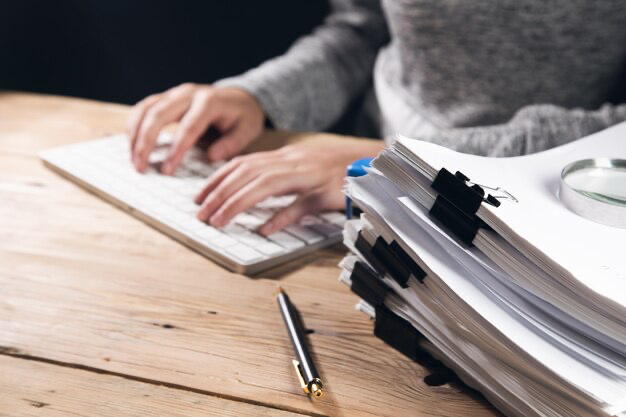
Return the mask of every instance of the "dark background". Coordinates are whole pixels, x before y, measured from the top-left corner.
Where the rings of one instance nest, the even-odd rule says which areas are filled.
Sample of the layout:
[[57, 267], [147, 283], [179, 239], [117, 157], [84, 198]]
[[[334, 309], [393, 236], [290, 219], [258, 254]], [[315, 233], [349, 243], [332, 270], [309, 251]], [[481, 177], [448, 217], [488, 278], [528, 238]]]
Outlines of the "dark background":
[[83, 97], [131, 104], [150, 94], [161, 91], [183, 82], [208, 83], [227, 76], [238, 74], [284, 52], [295, 39], [309, 32], [322, 21], [328, 10], [327, 0], [224, 0], [220, 1], [126, 0], [0, 0], [0, 89], [29, 91]]

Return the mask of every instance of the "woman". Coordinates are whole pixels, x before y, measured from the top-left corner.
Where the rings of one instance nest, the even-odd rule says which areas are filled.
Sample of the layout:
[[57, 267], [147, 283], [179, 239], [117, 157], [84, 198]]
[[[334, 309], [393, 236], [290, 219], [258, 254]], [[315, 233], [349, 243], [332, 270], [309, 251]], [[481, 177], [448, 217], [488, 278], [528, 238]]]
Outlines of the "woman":
[[[295, 43], [288, 52], [240, 76], [208, 85], [185, 84], [147, 98], [136, 105], [128, 122], [134, 163], [138, 170], [144, 170], [159, 131], [169, 123], [180, 121], [168, 159], [161, 168], [164, 174], [172, 174], [186, 152], [209, 126], [216, 127], [223, 135], [208, 149], [210, 160], [230, 159], [259, 136], [266, 121], [278, 128], [319, 132], [333, 124], [358, 97], [366, 96], [354, 134], [386, 136], [397, 133], [435, 142], [463, 152], [494, 156], [511, 156], [540, 151], [573, 140], [626, 119], [626, 107], [608, 105], [622, 79], [626, 56], [626, 5], [620, 0], [593, 2], [581, 0], [492, 0], [467, 2], [455, 0], [334, 0], [332, 13], [316, 31]], [[310, 212], [342, 208], [344, 201], [341, 190], [345, 168], [354, 159], [376, 155], [383, 147], [382, 141], [326, 141], [325, 146], [293, 145], [274, 151], [236, 157], [215, 173], [196, 200], [201, 206], [198, 217], [220, 228], [241, 211], [270, 196], [296, 192], [299, 198], [260, 229], [262, 234], [270, 234]], [[375, 126], [375, 130], [364, 131], [362, 126]]]

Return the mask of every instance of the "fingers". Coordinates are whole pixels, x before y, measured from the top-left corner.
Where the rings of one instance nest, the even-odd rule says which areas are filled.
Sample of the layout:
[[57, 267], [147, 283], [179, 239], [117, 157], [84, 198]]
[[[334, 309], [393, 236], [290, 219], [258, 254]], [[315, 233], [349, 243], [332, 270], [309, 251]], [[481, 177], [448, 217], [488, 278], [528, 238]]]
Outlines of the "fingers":
[[301, 194], [293, 203], [277, 213], [266, 223], [259, 229], [259, 233], [260, 233], [266, 236], [274, 233], [295, 222], [305, 215], [317, 212], [321, 209], [321, 200], [319, 194], [314, 192], [315, 193]]
[[238, 109], [237, 114], [230, 114], [235, 117], [224, 118], [217, 126], [222, 133], [222, 137], [210, 146], [208, 150], [208, 156], [211, 161], [218, 161], [228, 159], [238, 154], [249, 144], [261, 134], [265, 116], [256, 99], [248, 93], [238, 89], [232, 89], [225, 100], [229, 107], [233, 107]]
[[154, 148], [156, 140], [162, 128], [171, 123], [180, 119], [189, 107], [191, 98], [192, 87], [187, 85], [182, 85], [171, 90], [163, 95], [149, 106], [145, 112], [138, 130], [132, 151], [133, 162], [137, 170], [143, 171], [147, 168], [148, 162], [148, 157]]
[[232, 129], [224, 134], [214, 143], [208, 148], [208, 156], [211, 161], [219, 161], [228, 159], [238, 154], [254, 139], [255, 133], [253, 132], [243, 124], [239, 123]]
[[243, 164], [243, 171], [250, 170], [254, 167], [264, 168], [271, 167], [273, 163], [275, 163], [278, 156], [275, 151], [269, 151], [267, 152], [259, 152], [249, 155], [236, 157], [226, 164], [222, 166], [214, 173], [210, 176], [208, 182], [197, 196], [196, 195], [195, 202], [200, 205], [214, 189]]
[[209, 89], [196, 93], [193, 99], [188, 111], [183, 117], [176, 131], [173, 142], [168, 155], [161, 168], [163, 174], [170, 175], [174, 172], [182, 160], [186, 152], [197, 142], [200, 137], [207, 129], [212, 122], [216, 115], [216, 110], [212, 103], [212, 95]]
[[264, 116], [263, 111], [255, 98], [245, 91], [234, 88], [216, 88], [206, 85], [183, 84], [164, 93], [148, 97], [137, 104], [130, 115], [127, 125], [127, 130], [130, 140], [133, 162], [137, 170], [143, 171], [147, 168], [149, 155], [154, 148], [160, 132], [166, 125], [177, 121], [181, 122], [174, 136], [174, 141], [169, 154], [161, 169], [164, 174], [172, 174], [182, 160], [186, 152], [212, 124], [224, 134], [209, 150], [210, 160], [223, 160], [231, 157], [238, 153], [262, 132]]
[[133, 149], [136, 141], [137, 135], [143, 119], [148, 108], [158, 101], [162, 95], [160, 94], [156, 94], [147, 97], [136, 104], [132, 109], [128, 119], [126, 128], [129, 139], [131, 150]]
[[214, 188], [207, 192], [202, 192], [207, 195], [203, 200], [198, 216], [201, 221], [207, 221], [220, 206], [234, 194], [260, 175], [263, 169], [267, 170], [269, 164], [252, 161], [241, 162], [237, 162], [227, 165], [233, 165], [235, 168], [226, 168], [227, 174], [220, 179], [218, 183], [213, 182], [210, 188]]
[[237, 215], [253, 206], [271, 196], [282, 195], [295, 192], [299, 185], [299, 180], [292, 175], [290, 171], [275, 171], [261, 174], [246, 185], [237, 191], [222, 204], [219, 204], [217, 210], [210, 218], [211, 225], [218, 227], [223, 227]]
[[232, 173], [241, 162], [241, 158], [235, 158], [229, 162], [223, 165], [209, 177], [208, 181], [199, 194], [195, 197], [194, 201], [198, 204], [202, 204], [210, 193], [229, 175]]

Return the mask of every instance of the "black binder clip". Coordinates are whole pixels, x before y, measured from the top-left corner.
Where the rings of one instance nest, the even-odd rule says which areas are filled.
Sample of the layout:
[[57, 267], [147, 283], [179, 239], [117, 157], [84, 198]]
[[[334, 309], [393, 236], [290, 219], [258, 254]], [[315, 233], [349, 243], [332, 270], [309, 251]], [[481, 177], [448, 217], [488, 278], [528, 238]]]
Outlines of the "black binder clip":
[[[433, 182], [431, 187], [440, 194], [444, 196], [463, 211], [472, 214], [476, 213], [482, 201], [495, 207], [499, 207], [502, 199], [518, 202], [517, 198], [501, 187], [493, 187], [473, 182], [458, 170], [454, 175], [444, 168], [442, 168]], [[488, 190], [493, 193], [485, 195], [485, 190]]]
[[403, 288], [407, 288], [408, 286], [407, 282], [411, 274], [411, 272], [401, 259], [396, 256], [390, 249], [384, 238], [378, 237], [372, 249], [372, 254], [384, 264], [389, 275]]
[[476, 185], [468, 186], [469, 178], [457, 171], [454, 175], [446, 169], [442, 168], [435, 178], [431, 186], [439, 195], [444, 197], [461, 211], [469, 215], [474, 215], [483, 201], [485, 193], [481, 187]]
[[401, 260], [405, 266], [407, 266], [413, 276], [422, 284], [427, 274], [407, 253], [406, 253], [398, 243], [394, 239], [388, 246], [391, 251]]
[[351, 276], [351, 290], [357, 295], [374, 307], [383, 305], [385, 297], [389, 293], [390, 289], [377, 275], [374, 271], [361, 261], [357, 261], [354, 266]]
[[387, 274], [392, 278], [403, 288], [408, 288], [408, 280], [412, 274], [421, 283], [426, 274], [400, 247], [395, 241], [389, 246], [384, 239], [379, 236], [373, 246], [365, 239], [360, 231], [354, 246], [381, 276]]
[[384, 342], [413, 360], [416, 360], [420, 355], [421, 348], [420, 343], [425, 337], [407, 321], [393, 313], [384, 306], [377, 306], [376, 310], [374, 334]]
[[480, 228], [489, 228], [486, 223], [474, 215], [468, 215], [459, 209], [445, 198], [439, 195], [436, 199], [434, 204], [429, 211], [430, 215], [439, 221], [457, 237], [463, 243], [470, 247], [473, 247], [473, 241]]
[[[457, 238], [470, 247], [477, 233], [480, 228], [490, 228], [487, 224], [475, 215], [483, 202], [498, 208], [501, 204], [500, 199], [508, 199], [515, 202], [519, 201], [515, 197], [500, 187], [494, 188], [471, 182], [467, 176], [458, 171], [454, 174], [442, 167], [431, 186], [438, 194], [435, 202], [428, 214], [435, 218], [452, 231]], [[485, 196], [485, 188], [499, 193], [495, 195], [489, 194]]]
[[442, 362], [435, 358], [427, 351], [423, 347], [422, 343], [427, 338], [407, 321], [395, 314], [385, 306], [382, 305], [375, 308], [375, 323], [374, 334], [385, 343], [406, 356], [410, 359], [426, 367], [448, 375], [452, 379], [459, 379], [455, 375], [453, 371], [446, 367]]
[[355, 247], [358, 252], [363, 256], [379, 275], [384, 276], [387, 270], [385, 264], [373, 254], [373, 246], [366, 240], [361, 231], [359, 231], [357, 238], [355, 242]]

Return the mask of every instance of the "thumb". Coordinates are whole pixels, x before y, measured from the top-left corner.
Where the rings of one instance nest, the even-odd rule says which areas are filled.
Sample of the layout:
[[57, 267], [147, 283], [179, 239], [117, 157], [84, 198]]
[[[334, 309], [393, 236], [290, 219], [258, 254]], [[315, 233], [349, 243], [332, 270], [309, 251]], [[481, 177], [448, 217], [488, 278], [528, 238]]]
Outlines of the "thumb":
[[320, 195], [317, 193], [312, 193], [299, 195], [293, 203], [277, 213], [264, 224], [259, 230], [260, 234], [267, 236], [284, 228], [295, 222], [305, 215], [319, 211], [320, 207]]
[[255, 135], [249, 132], [246, 128], [236, 127], [225, 133], [210, 146], [208, 150], [208, 156], [210, 161], [220, 161], [228, 159], [238, 154], [254, 139]]

